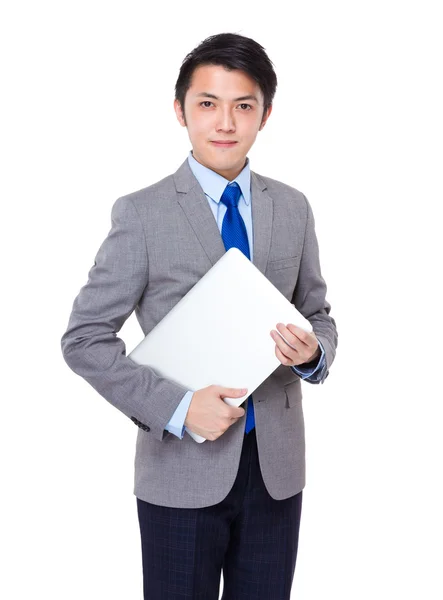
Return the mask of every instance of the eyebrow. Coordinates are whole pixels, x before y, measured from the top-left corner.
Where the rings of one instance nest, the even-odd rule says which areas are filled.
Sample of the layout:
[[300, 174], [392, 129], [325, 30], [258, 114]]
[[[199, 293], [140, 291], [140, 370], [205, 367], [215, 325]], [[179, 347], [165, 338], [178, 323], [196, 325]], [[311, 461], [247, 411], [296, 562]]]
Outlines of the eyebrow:
[[[253, 100], [257, 102], [258, 104], [258, 98], [254, 95], [247, 95], [232, 99], [236, 102], [238, 101], [249, 100]], [[194, 96], [199, 97], [207, 97], [212, 98], [218, 100], [220, 100], [220, 98], [213, 94], [205, 92], [201, 92], [197, 94]]]

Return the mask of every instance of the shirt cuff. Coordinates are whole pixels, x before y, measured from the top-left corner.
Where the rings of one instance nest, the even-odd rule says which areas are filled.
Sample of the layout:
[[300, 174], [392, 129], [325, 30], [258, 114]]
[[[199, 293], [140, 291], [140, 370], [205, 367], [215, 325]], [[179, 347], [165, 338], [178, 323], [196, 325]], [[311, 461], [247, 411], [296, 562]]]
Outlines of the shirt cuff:
[[170, 420], [165, 428], [173, 434], [182, 440], [185, 432], [185, 428], [184, 424], [190, 404], [192, 400], [193, 395], [194, 391], [187, 391], [181, 401]]

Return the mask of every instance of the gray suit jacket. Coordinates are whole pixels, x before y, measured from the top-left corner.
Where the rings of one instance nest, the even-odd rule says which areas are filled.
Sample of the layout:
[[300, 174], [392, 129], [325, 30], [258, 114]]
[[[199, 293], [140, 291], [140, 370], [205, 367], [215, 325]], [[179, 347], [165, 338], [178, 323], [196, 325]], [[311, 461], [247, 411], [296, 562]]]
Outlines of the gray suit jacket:
[[[236, 478], [244, 434], [246, 414], [216, 440], [198, 444], [186, 433], [182, 440], [164, 429], [188, 388], [163, 377], [152, 368], [137, 364], [127, 358], [125, 343], [116, 335], [133, 310], [145, 336], [225, 253], [223, 241], [206, 198], [186, 159], [175, 173], [146, 188], [117, 199], [112, 208], [112, 227], [99, 249], [86, 283], [75, 298], [67, 329], [61, 339], [62, 354], [70, 368], [84, 379], [102, 396], [139, 426], [136, 444], [134, 494], [142, 500], [162, 506], [186, 508], [206, 507], [221, 502], [229, 492]], [[254, 248], [253, 263], [311, 323], [317, 337], [324, 346], [326, 360], [319, 382], [324, 383], [335, 356], [338, 335], [326, 296], [326, 285], [321, 273], [313, 212], [305, 196], [293, 187], [251, 171], [251, 192]], [[263, 479], [269, 493], [275, 500], [286, 499], [305, 487], [305, 438], [300, 377], [288, 366], [280, 365], [253, 393], [257, 442]]]

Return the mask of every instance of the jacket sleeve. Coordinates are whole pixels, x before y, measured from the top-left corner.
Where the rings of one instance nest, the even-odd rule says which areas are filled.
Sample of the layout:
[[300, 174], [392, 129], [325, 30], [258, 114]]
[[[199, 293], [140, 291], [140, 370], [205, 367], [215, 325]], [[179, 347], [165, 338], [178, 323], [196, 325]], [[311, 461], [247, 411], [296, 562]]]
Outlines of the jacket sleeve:
[[80, 290], [74, 301], [67, 329], [61, 339], [61, 348], [65, 361], [74, 372], [83, 378], [103, 397], [140, 427], [160, 441], [171, 434], [165, 428], [188, 389], [164, 377], [150, 367], [137, 364], [126, 356], [126, 348], [123, 340], [116, 335], [137, 305], [148, 283], [149, 267], [145, 235], [136, 207], [129, 197], [120, 197], [113, 204], [111, 214], [111, 229], [97, 252], [94, 263], [89, 272], [87, 282]]
[[326, 299], [327, 286], [321, 274], [318, 243], [315, 231], [315, 222], [312, 209], [306, 197], [304, 196], [306, 202], [307, 216], [305, 236], [298, 277], [293, 296], [292, 302], [295, 306], [311, 323], [315, 334], [322, 346], [325, 354], [325, 362], [314, 383], [323, 383], [329, 374], [329, 369], [334, 360], [338, 343], [338, 335], [335, 321], [330, 315], [331, 306]]

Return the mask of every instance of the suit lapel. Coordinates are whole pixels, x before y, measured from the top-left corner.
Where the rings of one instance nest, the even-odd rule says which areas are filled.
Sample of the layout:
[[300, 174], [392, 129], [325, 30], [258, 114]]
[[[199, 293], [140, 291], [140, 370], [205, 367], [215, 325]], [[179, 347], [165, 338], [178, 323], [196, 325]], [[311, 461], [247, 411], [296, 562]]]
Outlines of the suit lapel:
[[[207, 199], [199, 183], [189, 166], [187, 158], [173, 175], [177, 192], [177, 200], [184, 212], [196, 236], [213, 266], [226, 252], [222, 238]], [[253, 230], [253, 264], [264, 274], [266, 269], [270, 247], [273, 215], [273, 200], [267, 193], [267, 187], [263, 180], [255, 172], [251, 171], [251, 202]]]

